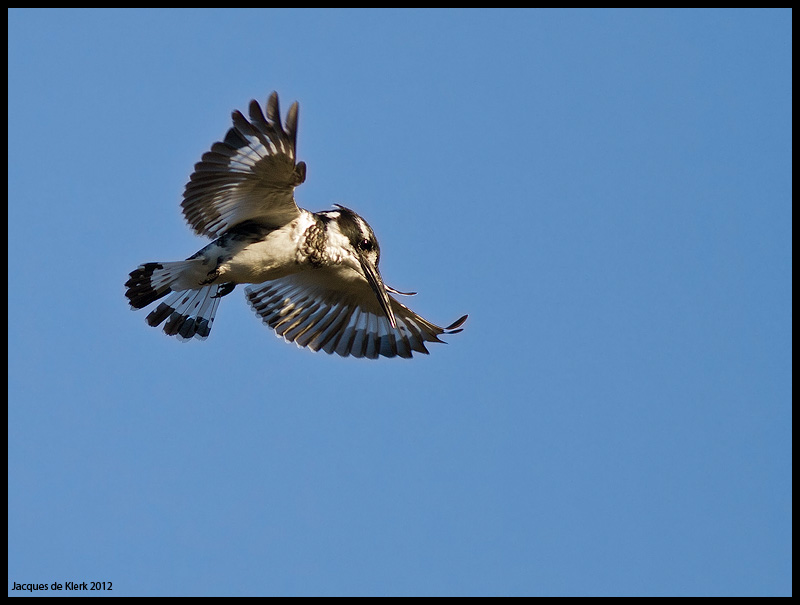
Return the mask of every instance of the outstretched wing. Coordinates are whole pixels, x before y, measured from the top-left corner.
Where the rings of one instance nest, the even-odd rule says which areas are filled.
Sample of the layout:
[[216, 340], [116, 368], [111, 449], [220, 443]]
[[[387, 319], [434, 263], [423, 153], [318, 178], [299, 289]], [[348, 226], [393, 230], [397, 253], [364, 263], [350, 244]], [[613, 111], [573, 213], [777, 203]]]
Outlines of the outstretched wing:
[[295, 101], [290, 108], [283, 126], [281, 122], [277, 93], [273, 92], [267, 101], [265, 118], [257, 101], [251, 101], [249, 108], [249, 122], [238, 110], [232, 114], [233, 126], [226, 135], [224, 141], [215, 143], [196, 165], [185, 190], [182, 205], [184, 216], [196, 233], [216, 238], [238, 223], [251, 219], [271, 227], [279, 227], [299, 216], [299, 210], [294, 199], [294, 188], [305, 180], [306, 167], [304, 162], [296, 162], [296, 145], [298, 105]]
[[396, 328], [392, 328], [375, 295], [365, 280], [343, 279], [337, 268], [324, 268], [303, 272], [255, 286], [247, 286], [246, 291], [248, 302], [265, 323], [286, 340], [316, 351], [322, 350], [345, 357], [349, 356], [373, 358], [397, 356], [411, 358], [413, 351], [428, 354], [424, 342], [445, 342], [437, 338], [443, 334], [458, 333], [467, 316], [461, 318], [446, 328], [439, 327], [419, 316], [390, 296], [391, 305], [396, 319]]

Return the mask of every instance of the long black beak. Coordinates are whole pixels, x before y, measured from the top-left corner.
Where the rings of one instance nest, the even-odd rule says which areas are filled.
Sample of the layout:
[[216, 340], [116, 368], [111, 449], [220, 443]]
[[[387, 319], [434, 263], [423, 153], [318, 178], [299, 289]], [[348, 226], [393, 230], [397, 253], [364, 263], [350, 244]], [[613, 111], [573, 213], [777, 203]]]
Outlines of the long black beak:
[[396, 328], [396, 321], [387, 290], [383, 282], [377, 267], [374, 265], [362, 255], [360, 257], [360, 263], [369, 284], [375, 293], [378, 300], [382, 308], [390, 323], [392, 328]]

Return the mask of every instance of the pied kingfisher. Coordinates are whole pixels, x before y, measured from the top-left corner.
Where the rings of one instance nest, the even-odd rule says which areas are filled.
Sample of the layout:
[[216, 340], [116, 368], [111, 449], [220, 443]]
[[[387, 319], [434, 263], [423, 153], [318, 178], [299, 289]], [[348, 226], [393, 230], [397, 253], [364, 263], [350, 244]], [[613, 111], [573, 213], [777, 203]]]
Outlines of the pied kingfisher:
[[273, 92], [266, 103], [266, 119], [257, 101], [249, 103], [249, 122], [239, 110], [232, 113], [233, 127], [197, 163], [184, 192], [182, 206], [184, 217], [196, 233], [216, 239], [185, 261], [145, 263], [130, 273], [126, 295], [132, 308], [139, 309], [167, 296], [145, 319], [151, 327], [164, 323], [163, 331], [182, 340], [208, 337], [220, 299], [242, 283], [253, 284], [245, 288], [246, 299], [262, 321], [287, 341], [318, 351], [369, 358], [401, 356], [410, 359], [413, 351], [428, 354], [424, 342], [442, 342], [438, 336], [460, 332], [466, 315], [444, 329], [427, 321], [393, 298], [389, 293], [407, 295], [384, 284], [378, 269], [380, 250], [374, 232], [364, 219], [348, 208], [336, 204], [334, 210], [313, 213], [297, 207], [293, 192], [306, 178], [306, 163], [295, 161], [298, 103], [292, 104], [282, 125], [277, 94]]

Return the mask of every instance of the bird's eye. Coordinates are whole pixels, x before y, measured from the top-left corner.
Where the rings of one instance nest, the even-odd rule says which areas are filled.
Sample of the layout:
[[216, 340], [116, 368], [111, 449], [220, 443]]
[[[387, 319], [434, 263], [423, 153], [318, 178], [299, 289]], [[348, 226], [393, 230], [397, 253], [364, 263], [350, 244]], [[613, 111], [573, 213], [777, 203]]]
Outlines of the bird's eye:
[[373, 249], [373, 245], [371, 241], [368, 239], [363, 239], [359, 242], [358, 246], [360, 250], [367, 252], [371, 251]]

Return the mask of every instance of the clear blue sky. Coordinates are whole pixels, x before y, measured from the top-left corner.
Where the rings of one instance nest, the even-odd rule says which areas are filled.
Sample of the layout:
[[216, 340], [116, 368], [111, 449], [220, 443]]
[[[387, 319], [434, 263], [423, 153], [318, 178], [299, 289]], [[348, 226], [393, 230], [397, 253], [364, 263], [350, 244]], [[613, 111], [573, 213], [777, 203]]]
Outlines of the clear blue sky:
[[[792, 141], [791, 10], [659, 11], [14, 10], [8, 11], [9, 594], [15, 583], [113, 582], [113, 595], [788, 595], [792, 592]], [[383, 276], [397, 289], [418, 291], [412, 308], [441, 325], [469, 312], [467, 328], [425, 357], [371, 362], [311, 353], [277, 339], [249, 309], [240, 290], [224, 299], [208, 341], [180, 343], [147, 326], [122, 295], [128, 272], [144, 261], [183, 259], [207, 243], [185, 226], [178, 203], [194, 163], [230, 126], [230, 112], [272, 92], [300, 102], [299, 157], [308, 163], [308, 181], [296, 192], [301, 205], [314, 211], [345, 203], [368, 219], [381, 241]]]

